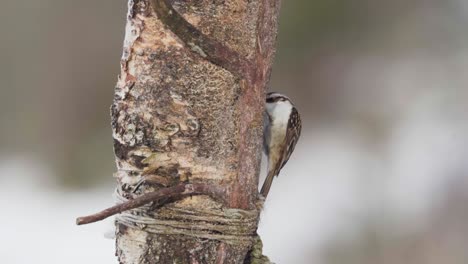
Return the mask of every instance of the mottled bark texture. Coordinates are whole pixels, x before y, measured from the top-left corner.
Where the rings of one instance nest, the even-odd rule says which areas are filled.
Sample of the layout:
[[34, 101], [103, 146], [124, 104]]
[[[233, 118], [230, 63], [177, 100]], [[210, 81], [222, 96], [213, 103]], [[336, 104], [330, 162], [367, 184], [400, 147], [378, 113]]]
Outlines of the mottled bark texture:
[[[220, 186], [223, 191], [221, 200], [210, 195], [210, 191], [200, 195], [167, 200], [162, 206], [148, 206], [148, 214], [164, 221], [172, 221], [167, 232], [156, 233], [146, 232], [145, 226], [131, 227], [117, 221], [116, 241], [117, 253], [120, 263], [250, 263], [251, 255], [255, 241], [255, 232], [249, 235], [253, 238], [239, 243], [230, 243], [223, 240], [202, 238], [185, 229], [193, 219], [199, 225], [204, 216], [197, 216], [195, 212], [220, 212], [219, 223], [230, 223], [234, 218], [224, 221], [222, 214], [232, 209], [255, 212], [258, 208], [258, 180], [261, 157], [265, 92], [273, 60], [280, 0], [129, 0], [125, 40], [120, 74], [111, 111], [115, 153], [118, 170], [115, 174], [124, 198], [132, 200], [143, 194], [184, 183], [205, 184]], [[203, 232], [221, 236], [237, 234], [235, 229], [227, 235], [210, 224]], [[185, 213], [181, 227], [177, 225], [176, 211]], [[258, 212], [255, 218], [258, 223]]]

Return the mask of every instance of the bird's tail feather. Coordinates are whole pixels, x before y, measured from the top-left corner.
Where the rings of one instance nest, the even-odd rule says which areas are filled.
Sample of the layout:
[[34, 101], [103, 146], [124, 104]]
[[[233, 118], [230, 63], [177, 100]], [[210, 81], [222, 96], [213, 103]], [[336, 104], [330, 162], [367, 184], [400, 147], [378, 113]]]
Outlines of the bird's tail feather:
[[264, 182], [260, 192], [264, 198], [266, 198], [270, 190], [274, 176], [275, 176], [274, 170], [273, 170], [269, 172]]

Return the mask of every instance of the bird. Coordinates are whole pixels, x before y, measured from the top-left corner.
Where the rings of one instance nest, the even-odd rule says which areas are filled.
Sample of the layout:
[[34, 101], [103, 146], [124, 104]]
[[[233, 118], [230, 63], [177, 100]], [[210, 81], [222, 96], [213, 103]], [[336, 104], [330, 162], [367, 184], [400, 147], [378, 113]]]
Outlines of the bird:
[[300, 137], [302, 126], [300, 115], [298, 111], [290, 99], [285, 95], [275, 92], [269, 92], [266, 96], [266, 114], [264, 130], [264, 151], [268, 159], [268, 165], [267, 176], [259, 193], [265, 198], [266, 198], [270, 190], [274, 177], [279, 175], [280, 171], [288, 161]]

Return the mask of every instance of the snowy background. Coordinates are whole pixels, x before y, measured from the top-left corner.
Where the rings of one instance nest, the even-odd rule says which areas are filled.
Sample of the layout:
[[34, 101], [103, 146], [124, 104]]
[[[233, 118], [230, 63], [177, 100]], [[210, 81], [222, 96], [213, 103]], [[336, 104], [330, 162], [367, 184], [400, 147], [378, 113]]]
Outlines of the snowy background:
[[[303, 116], [303, 135], [290, 161], [274, 184], [260, 224], [265, 253], [277, 264], [410, 264], [466, 264], [468, 260], [468, 40], [466, 32], [468, 21], [468, 2], [463, 0], [360, 0], [354, 1], [292, 0], [283, 2], [278, 56], [273, 74], [272, 89], [287, 93], [296, 103]], [[0, 13], [1, 53], [0, 84], [0, 225], [0, 253], [5, 263], [116, 263], [113, 240], [104, 239], [103, 233], [111, 226], [110, 221], [79, 227], [75, 226], [75, 217], [100, 210], [112, 203], [114, 169], [109, 111], [119, 63], [126, 5], [125, 1], [26, 0], [4, 3]]]

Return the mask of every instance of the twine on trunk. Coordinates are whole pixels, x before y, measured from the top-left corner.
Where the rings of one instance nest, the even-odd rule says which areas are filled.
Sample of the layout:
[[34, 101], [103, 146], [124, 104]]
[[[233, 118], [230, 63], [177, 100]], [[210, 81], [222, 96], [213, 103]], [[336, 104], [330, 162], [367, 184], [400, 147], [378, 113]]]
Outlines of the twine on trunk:
[[[184, 235], [199, 238], [217, 240], [230, 244], [239, 245], [251, 244], [255, 241], [258, 222], [259, 210], [247, 210], [224, 208], [211, 208], [207, 209], [190, 207], [181, 207], [174, 203], [170, 203], [161, 208], [156, 210], [151, 210], [151, 205], [146, 205], [120, 213], [116, 215], [116, 221], [126, 226], [139, 229], [149, 233], [169, 235]], [[118, 187], [114, 193], [116, 202], [121, 203], [128, 201], [122, 194], [122, 190]]]

